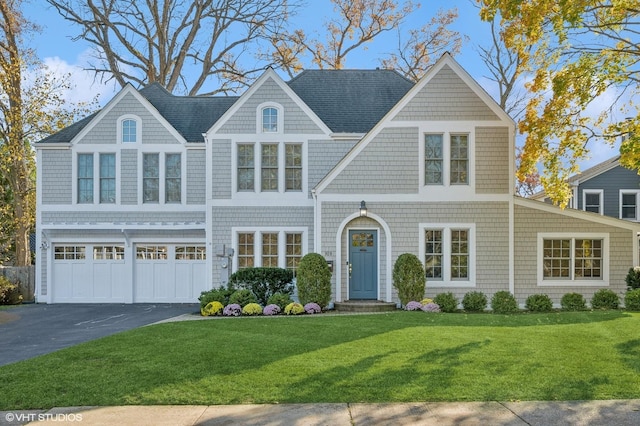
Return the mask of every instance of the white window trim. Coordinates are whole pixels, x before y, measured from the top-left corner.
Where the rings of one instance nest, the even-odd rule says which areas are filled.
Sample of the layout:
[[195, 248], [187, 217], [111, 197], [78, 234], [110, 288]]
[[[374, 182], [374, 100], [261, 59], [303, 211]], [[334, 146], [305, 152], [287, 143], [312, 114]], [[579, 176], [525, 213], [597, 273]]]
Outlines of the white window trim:
[[[91, 150], [92, 151], [74, 150], [72, 157], [72, 204], [76, 206], [89, 206], [94, 205], [111, 206], [120, 204], [120, 188], [121, 182], [120, 151], [117, 149], [105, 149], [101, 146], [99, 151]], [[115, 154], [115, 176], [116, 196], [115, 203], [100, 203], [100, 154]], [[93, 156], [93, 203], [78, 203], [78, 156], [82, 154], [88, 154]]]
[[[619, 189], [619, 213], [618, 218], [625, 220], [632, 221], [640, 221], [640, 190], [624, 189]], [[636, 215], [635, 219], [624, 218], [622, 217], [623, 195], [625, 194], [635, 194], [636, 198]]]
[[[176, 151], [174, 146], [168, 147], [163, 147], [160, 149], [154, 149], [150, 146], [142, 150], [138, 150], [138, 158], [137, 162], [138, 166], [137, 186], [138, 196], [138, 205], [143, 206], [155, 206], [160, 205], [175, 206], [186, 205], [186, 200], [187, 196], [186, 191], [186, 153], [183, 151]], [[159, 202], [143, 202], [143, 158], [144, 154], [159, 154]], [[180, 202], [166, 202], [165, 184], [166, 182], [166, 154], [180, 154], [181, 168], [181, 198]], [[159, 148], [156, 144], [155, 148]]]
[[[116, 143], [120, 145], [129, 146], [136, 146], [142, 144], [142, 121], [140, 117], [136, 115], [130, 114], [126, 114], [119, 117], [117, 121], [117, 138]], [[123, 139], [122, 125], [125, 120], [134, 120], [136, 123], [136, 142], [123, 142], [122, 137]]]
[[[300, 140], [297, 136], [287, 137], [281, 135], [275, 138], [262, 138], [258, 141], [239, 140], [232, 144], [231, 178], [232, 192], [232, 198], [252, 201], [259, 200], [268, 204], [270, 199], [274, 205], [281, 205], [288, 202], [308, 199], [308, 143]], [[261, 148], [263, 144], [278, 144], [278, 191], [262, 191], [261, 179], [262, 175]], [[253, 145], [254, 151], [254, 191], [238, 191], [238, 145]], [[286, 190], [286, 145], [295, 144], [301, 145], [302, 149], [302, 189], [296, 191]]]
[[[257, 106], [256, 111], [256, 133], [262, 135], [280, 135], [284, 133], [284, 109], [280, 104], [272, 102], [266, 102]], [[277, 130], [274, 132], [265, 132], [263, 129], [263, 110], [266, 108], [273, 108], [277, 110]]]
[[[425, 231], [431, 229], [443, 230], [443, 276], [442, 280], [427, 278], [427, 287], [458, 287], [465, 288], [476, 287], [476, 273], [477, 269], [476, 262], [476, 225], [473, 223], [419, 223], [419, 257], [424, 267], [425, 251]], [[451, 279], [450, 258], [451, 260], [451, 230], [466, 229], [469, 233], [469, 276], [467, 280]]]
[[586, 204], [587, 195], [592, 194], [597, 194], [599, 197], [599, 209], [598, 213], [601, 215], [605, 214], [604, 213], [603, 202], [603, 192], [605, 192], [601, 189], [584, 189], [582, 192], [582, 210], [587, 212], [586, 207], [587, 202]]
[[232, 272], [238, 271], [238, 234], [245, 233], [254, 233], [254, 267], [262, 267], [262, 233], [278, 233], [278, 267], [286, 270], [286, 233], [302, 233], [302, 256], [308, 253], [308, 227], [232, 227], [232, 246], [234, 250]]
[[[609, 234], [605, 233], [537, 233], [537, 286], [587, 287], [609, 287]], [[574, 278], [575, 252], [575, 239], [598, 239], [603, 240], [602, 255], [602, 275], [601, 279], [586, 279], [582, 280]], [[543, 243], [545, 239], [571, 239], [571, 260], [570, 265], [571, 279], [558, 280], [544, 279], [544, 262]]]
[[[427, 124], [420, 126], [419, 133], [420, 137], [419, 146], [419, 193], [422, 195], [428, 195], [431, 199], [436, 200], [440, 199], [444, 200], [453, 198], [468, 199], [468, 197], [475, 195], [475, 127], [466, 123], [452, 123]], [[443, 135], [443, 184], [426, 184], [425, 179], [425, 134], [439, 134]], [[450, 184], [451, 158], [451, 135], [467, 135], [468, 139], [468, 180], [467, 184]]]

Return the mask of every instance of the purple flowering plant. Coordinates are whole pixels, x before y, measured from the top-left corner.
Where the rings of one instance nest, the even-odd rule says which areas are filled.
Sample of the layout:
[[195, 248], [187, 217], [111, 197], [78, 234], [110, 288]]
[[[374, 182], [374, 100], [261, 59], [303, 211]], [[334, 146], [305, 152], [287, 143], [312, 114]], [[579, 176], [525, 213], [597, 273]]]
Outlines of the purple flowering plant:
[[223, 311], [223, 315], [228, 316], [240, 316], [242, 311], [242, 307], [238, 304], [230, 304], [225, 307]]
[[317, 303], [311, 302], [304, 305], [304, 309], [307, 314], [312, 314], [321, 313], [321, 309], [319, 305]]
[[422, 304], [420, 302], [414, 301], [409, 301], [405, 306], [405, 310], [410, 311], [414, 311], [419, 310], [422, 308]]
[[422, 310], [425, 312], [441, 312], [439, 305], [435, 303], [432, 302], [422, 306], [421, 309]]
[[265, 306], [263, 310], [263, 315], [278, 315], [281, 311], [281, 310], [279, 306], [275, 304], [270, 304], [266, 306]]

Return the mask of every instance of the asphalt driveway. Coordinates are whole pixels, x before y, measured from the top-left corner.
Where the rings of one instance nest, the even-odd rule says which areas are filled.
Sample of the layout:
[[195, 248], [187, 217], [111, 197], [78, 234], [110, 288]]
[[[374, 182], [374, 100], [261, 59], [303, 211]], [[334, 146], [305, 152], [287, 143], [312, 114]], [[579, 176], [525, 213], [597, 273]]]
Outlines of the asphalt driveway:
[[198, 312], [199, 304], [27, 304], [0, 310], [0, 366], [20, 361], [51, 352], [87, 341], [146, 325], [184, 314]]

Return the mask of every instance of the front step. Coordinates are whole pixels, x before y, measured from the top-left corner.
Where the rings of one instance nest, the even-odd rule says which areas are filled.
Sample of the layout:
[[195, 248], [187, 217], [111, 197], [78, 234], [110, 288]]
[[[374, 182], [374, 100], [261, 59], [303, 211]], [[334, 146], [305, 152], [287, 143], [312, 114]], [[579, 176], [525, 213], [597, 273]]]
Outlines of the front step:
[[362, 313], [369, 312], [373, 313], [378, 312], [384, 312], [393, 311], [397, 309], [396, 303], [391, 303], [374, 300], [349, 300], [342, 302], [336, 302], [334, 305], [334, 309], [339, 312], [345, 312]]

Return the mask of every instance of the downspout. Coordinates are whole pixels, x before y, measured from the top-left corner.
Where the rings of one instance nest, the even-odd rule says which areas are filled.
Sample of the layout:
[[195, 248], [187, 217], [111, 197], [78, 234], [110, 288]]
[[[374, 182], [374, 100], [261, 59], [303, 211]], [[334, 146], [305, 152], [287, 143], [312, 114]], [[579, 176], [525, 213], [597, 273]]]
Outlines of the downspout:
[[319, 246], [318, 241], [319, 237], [318, 232], [319, 227], [318, 226], [318, 203], [316, 190], [312, 188], [311, 193], [313, 200], [313, 212], [314, 218], [313, 216], [314, 231], [313, 229], [314, 235], [314, 244], [313, 251], [318, 254]]

